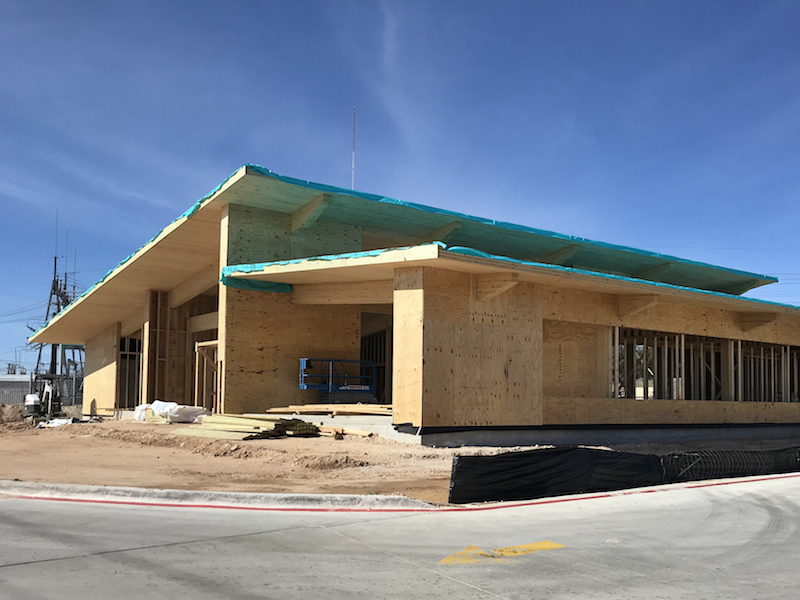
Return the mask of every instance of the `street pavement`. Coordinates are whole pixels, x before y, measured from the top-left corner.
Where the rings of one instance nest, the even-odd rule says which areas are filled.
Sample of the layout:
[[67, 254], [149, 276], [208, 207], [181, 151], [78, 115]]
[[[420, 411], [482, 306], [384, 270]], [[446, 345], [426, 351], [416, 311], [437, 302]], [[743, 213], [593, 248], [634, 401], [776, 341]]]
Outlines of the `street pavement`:
[[797, 599], [800, 586], [800, 475], [730, 481], [717, 485], [676, 485], [649, 491], [595, 496], [479, 510], [412, 512], [329, 512], [113, 505], [0, 497], [0, 600], [111, 598], [115, 600], [162, 598], [288, 599], [295, 598], [555, 599], [568, 598], [615, 599], [642, 598], [665, 599]]

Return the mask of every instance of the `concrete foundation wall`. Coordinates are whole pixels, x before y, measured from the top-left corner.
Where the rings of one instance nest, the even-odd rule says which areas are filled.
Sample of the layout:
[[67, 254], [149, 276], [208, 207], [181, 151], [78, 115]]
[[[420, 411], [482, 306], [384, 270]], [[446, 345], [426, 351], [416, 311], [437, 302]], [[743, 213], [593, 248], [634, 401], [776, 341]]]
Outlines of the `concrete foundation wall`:
[[543, 420], [545, 425], [615, 424], [625, 425], [662, 424], [736, 424], [759, 423], [800, 423], [800, 403], [656, 400], [638, 400], [623, 398], [584, 398], [546, 397], [544, 401], [544, 415]]

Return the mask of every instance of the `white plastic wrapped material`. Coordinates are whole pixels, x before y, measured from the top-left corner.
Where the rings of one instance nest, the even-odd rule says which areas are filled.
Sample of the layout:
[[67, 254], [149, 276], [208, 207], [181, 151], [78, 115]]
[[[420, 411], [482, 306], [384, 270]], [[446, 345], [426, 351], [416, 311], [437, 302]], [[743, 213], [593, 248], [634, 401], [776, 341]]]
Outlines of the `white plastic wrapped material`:
[[170, 423], [195, 423], [198, 419], [211, 414], [209, 410], [201, 407], [188, 406], [182, 405], [177, 405], [167, 413]]
[[150, 407], [154, 413], [163, 417], [167, 417], [169, 412], [175, 408], [179, 406], [176, 402], [166, 402], [159, 400], [155, 400]]
[[157, 400], [150, 404], [143, 404], [136, 407], [134, 413], [134, 420], [139, 421], [146, 421], [146, 409], [150, 409], [156, 414], [162, 417], [168, 418], [170, 423], [194, 423], [200, 417], [212, 414], [208, 409], [193, 406], [179, 405], [174, 402], [165, 402]]
[[146, 421], [146, 412], [151, 406], [151, 404], [147, 404], [142, 404], [135, 407], [134, 412], [134, 421]]

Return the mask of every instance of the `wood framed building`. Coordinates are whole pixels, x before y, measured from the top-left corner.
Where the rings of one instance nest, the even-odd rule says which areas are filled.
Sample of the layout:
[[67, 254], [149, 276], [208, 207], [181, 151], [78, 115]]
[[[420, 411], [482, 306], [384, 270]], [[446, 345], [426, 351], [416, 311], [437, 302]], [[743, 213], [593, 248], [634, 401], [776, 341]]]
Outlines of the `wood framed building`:
[[285, 177], [248, 164], [173, 222], [32, 336], [31, 342], [86, 344], [84, 412], [107, 413], [157, 399], [200, 405], [228, 413], [264, 411], [270, 407], [320, 402], [318, 395], [298, 388], [298, 358], [311, 357], [351, 360], [374, 357], [381, 372], [374, 400], [392, 405], [394, 423], [421, 428], [541, 428], [545, 427], [800, 424], [800, 308], [741, 297], [743, 292], [777, 279], [445, 211]]

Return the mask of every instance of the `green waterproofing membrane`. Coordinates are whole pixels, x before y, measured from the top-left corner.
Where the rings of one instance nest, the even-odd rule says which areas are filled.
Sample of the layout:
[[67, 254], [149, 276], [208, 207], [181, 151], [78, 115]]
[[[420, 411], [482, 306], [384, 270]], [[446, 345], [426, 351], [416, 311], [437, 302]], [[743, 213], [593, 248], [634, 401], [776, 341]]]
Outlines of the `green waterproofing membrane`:
[[[544, 261], [555, 254], [564, 253], [569, 257], [563, 260], [549, 260], [570, 267], [660, 282], [700, 290], [709, 290], [738, 295], [758, 286], [776, 282], [777, 278], [725, 268], [632, 248], [599, 242], [520, 225], [477, 217], [451, 211], [280, 175], [259, 165], [247, 164], [242, 168], [285, 184], [331, 194], [336, 201], [325, 211], [325, 220], [358, 226], [366, 230], [389, 231], [406, 236], [425, 236], [434, 230], [457, 221], [461, 227], [446, 239], [449, 244], [480, 248], [490, 254], [529, 261]], [[242, 169], [238, 169], [173, 221], [190, 218]], [[164, 228], [134, 253], [128, 256], [79, 296], [74, 302], [86, 296], [160, 235]], [[51, 319], [36, 332], [48, 327]]]
[[[640, 279], [570, 267], [515, 259], [510, 257], [494, 255], [477, 249], [461, 246], [449, 246], [442, 242], [432, 242], [447, 252], [492, 260], [512, 265], [531, 266], [556, 272], [578, 274], [606, 280], [643, 284], [657, 288], [696, 293], [708, 296], [739, 300], [761, 305], [797, 309], [797, 306], [730, 294]], [[241, 278], [230, 277], [237, 273], [247, 274], [260, 272], [269, 267], [291, 265], [309, 261], [331, 261], [339, 259], [349, 259], [378, 256], [387, 252], [409, 249], [413, 246], [344, 253], [258, 263], [232, 265], [222, 268], [222, 280], [225, 285], [232, 285], [224, 281], [241, 281]], [[271, 285], [289, 285], [270, 282], [259, 282]]]
[[455, 221], [461, 226], [444, 240], [449, 244], [478, 248], [492, 254], [530, 261], [546, 262], [595, 271], [660, 282], [691, 288], [717, 291], [737, 295], [755, 287], [776, 282], [777, 278], [725, 268], [623, 246], [619, 246], [520, 225], [477, 217], [455, 212], [279, 175], [257, 165], [246, 165], [250, 171], [292, 186], [298, 186], [330, 194], [333, 200], [323, 216], [324, 220], [359, 226], [366, 231], [387, 231], [412, 237], [422, 237]]
[[223, 285], [234, 288], [254, 291], [280, 293], [291, 293], [292, 290], [291, 285], [283, 283], [257, 281], [239, 278], [232, 278], [223, 275], [220, 280]]

